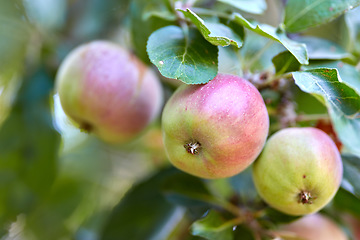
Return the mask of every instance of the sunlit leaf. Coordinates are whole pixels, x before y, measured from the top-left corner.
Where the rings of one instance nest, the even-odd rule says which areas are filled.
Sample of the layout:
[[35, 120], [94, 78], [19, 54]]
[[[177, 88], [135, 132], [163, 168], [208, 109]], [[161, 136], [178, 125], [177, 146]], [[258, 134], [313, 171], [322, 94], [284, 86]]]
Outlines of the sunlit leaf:
[[360, 0], [344, 0], [340, 1], [336, 0], [289, 0], [286, 5], [285, 12], [285, 18], [284, 22], [286, 30], [290, 32], [296, 32], [305, 30], [310, 27], [312, 27], [328, 22], [342, 14], [346, 11], [355, 7], [360, 4]]
[[266, 10], [267, 6], [266, 1], [264, 0], [219, 0], [217, 1], [222, 2], [236, 8], [244, 11], [247, 12], [255, 14], [260, 14], [264, 12]]
[[186, 34], [180, 27], [174, 26], [168, 26], [155, 31], [149, 38], [147, 45], [147, 51], [151, 61], [159, 70], [162, 75], [169, 78], [178, 79], [188, 84], [197, 84], [206, 83], [214, 78], [217, 74], [218, 56], [218, 48], [204, 39], [197, 29], [190, 29]]
[[336, 68], [338, 71], [340, 75], [342, 81], [351, 87], [358, 93], [360, 94], [360, 74], [356, 67], [346, 63], [339, 61], [320, 61], [322, 62], [317, 61], [312, 63], [308, 66], [304, 67], [305, 69], [322, 68], [326, 67], [329, 68]]
[[214, 45], [219, 46], [226, 46], [233, 45], [239, 48], [242, 46], [243, 41], [240, 36], [237, 35], [232, 29], [225, 25], [218, 23], [206, 22], [202, 19], [195, 13], [188, 8], [186, 11], [179, 9], [184, 15], [192, 21], [201, 33], [205, 39]]
[[288, 38], [286, 34], [283, 29], [273, 27], [269, 25], [265, 24], [253, 24], [236, 12], [232, 17], [234, 21], [255, 32], [260, 35], [271, 39], [280, 43], [293, 54], [296, 59], [302, 64], [308, 64], [308, 57], [306, 48], [305, 44], [294, 41]]
[[319, 69], [314, 69], [308, 70], [301, 72], [297, 72], [293, 73], [294, 78], [297, 85], [304, 91], [315, 94], [323, 96], [332, 108], [337, 110], [342, 113], [345, 117], [356, 119], [360, 114], [360, 96], [350, 87], [343, 83], [338, 73], [337, 69], [317, 68]]
[[325, 39], [318, 38], [309, 36], [302, 36], [295, 39], [298, 41], [306, 44], [308, 50], [308, 54], [310, 59], [331, 59], [335, 60], [342, 59], [352, 56], [349, 53], [345, 51], [342, 47], [337, 44]]

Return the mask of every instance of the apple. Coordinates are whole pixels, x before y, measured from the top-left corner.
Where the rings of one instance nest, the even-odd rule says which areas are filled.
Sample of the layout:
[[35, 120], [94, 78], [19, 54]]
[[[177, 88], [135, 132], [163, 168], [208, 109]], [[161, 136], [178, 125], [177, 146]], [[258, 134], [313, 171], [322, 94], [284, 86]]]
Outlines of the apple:
[[80, 128], [88, 132], [92, 132], [104, 141], [112, 143], [122, 143], [131, 140], [146, 128], [148, 125], [158, 114], [162, 105], [162, 87], [155, 73], [141, 62], [132, 54], [125, 49], [113, 43], [106, 41], [95, 41], [82, 45], [71, 51], [62, 63], [56, 77], [56, 87], [59, 95], [60, 101], [65, 113], [73, 120], [77, 123]]
[[239, 173], [250, 165], [260, 153], [265, 143], [268, 134], [269, 124], [269, 118], [265, 104], [258, 90], [248, 81], [238, 76], [225, 74], [218, 74], [215, 78], [206, 84], [198, 85], [184, 85], [178, 88], [165, 105], [162, 116], [162, 130], [165, 150], [170, 162], [176, 167], [190, 174], [203, 178], [212, 179], [229, 177]]
[[253, 169], [253, 178], [257, 191], [264, 201], [274, 208], [287, 214], [292, 215], [301, 215], [313, 213], [318, 211], [326, 205], [333, 197], [339, 188], [342, 177], [343, 169], [340, 154], [334, 142], [327, 134], [320, 130], [312, 127], [305, 128], [286, 128], [279, 131], [270, 137], [258, 159], [254, 162]]
[[346, 240], [348, 239], [345, 233], [337, 224], [327, 217], [318, 213], [302, 217], [294, 222], [280, 226], [279, 230], [275, 231], [275, 235], [280, 235], [286, 239], [286, 236], [293, 237], [288, 239], [292, 239], [317, 240]]
[[342, 218], [349, 227], [353, 236], [353, 240], [360, 240], [360, 220], [359, 218], [349, 214], [344, 214], [343, 213]]

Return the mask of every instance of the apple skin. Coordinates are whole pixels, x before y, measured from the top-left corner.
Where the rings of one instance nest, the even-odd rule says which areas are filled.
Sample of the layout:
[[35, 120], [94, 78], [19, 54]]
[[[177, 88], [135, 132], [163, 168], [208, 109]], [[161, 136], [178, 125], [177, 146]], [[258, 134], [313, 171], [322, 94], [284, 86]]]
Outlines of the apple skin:
[[[267, 137], [269, 126], [269, 118], [265, 104], [259, 92], [250, 82], [237, 76], [224, 74], [218, 74], [215, 78], [206, 84], [198, 85], [184, 85], [178, 88], [166, 104], [162, 116], [162, 128], [164, 144], [167, 156], [173, 165], [183, 171], [202, 178], [212, 179], [229, 177], [239, 173], [250, 165], [261, 152]], [[197, 145], [193, 148], [189, 147], [192, 143]]]
[[307, 215], [291, 223], [284, 225], [282, 225], [279, 229], [282, 236], [291, 236], [306, 240], [346, 240], [348, 239], [345, 233], [337, 224], [327, 217], [323, 215], [317, 213], [315, 214]]
[[154, 72], [147, 67], [128, 51], [113, 43], [105, 41], [94, 41], [89, 43], [82, 45], [71, 51], [62, 63], [57, 74], [56, 81], [56, 85], [61, 103], [65, 113], [78, 124], [80, 128], [93, 133], [106, 142], [115, 143], [121, 143], [126, 142], [132, 139], [145, 129], [148, 125], [159, 113], [163, 100], [162, 87]]
[[257, 190], [262, 199], [275, 209], [290, 215], [303, 215], [313, 213], [318, 211], [326, 205], [333, 197], [339, 188], [342, 177], [343, 170], [342, 161], [338, 150], [334, 142], [327, 134], [320, 130], [312, 127], [305, 128], [286, 128], [279, 131], [269, 138], [260, 156], [253, 164], [253, 179]]
[[360, 240], [360, 219], [352, 215], [346, 214], [345, 213], [342, 217], [342, 218], [346, 223], [349, 227], [353, 236], [353, 240]]

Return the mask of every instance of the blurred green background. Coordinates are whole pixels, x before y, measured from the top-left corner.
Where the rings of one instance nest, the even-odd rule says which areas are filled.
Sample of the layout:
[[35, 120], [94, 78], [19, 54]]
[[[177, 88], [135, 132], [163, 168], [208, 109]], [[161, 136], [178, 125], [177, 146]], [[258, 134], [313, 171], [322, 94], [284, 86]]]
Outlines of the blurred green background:
[[73, 126], [62, 110], [57, 96], [54, 90], [54, 81], [57, 69], [62, 60], [70, 50], [82, 43], [97, 39], [107, 39], [129, 47], [129, 38], [124, 15], [128, 9], [129, 1], [121, 0], [23, 0], [0, 0], [0, 226], [0, 239], [63, 239], [94, 240], [100, 238], [100, 233], [113, 208], [132, 185], [150, 174], [155, 169], [164, 164], [165, 157], [162, 149], [161, 136], [158, 122], [154, 123], [142, 137], [124, 146], [110, 146], [80, 131]]

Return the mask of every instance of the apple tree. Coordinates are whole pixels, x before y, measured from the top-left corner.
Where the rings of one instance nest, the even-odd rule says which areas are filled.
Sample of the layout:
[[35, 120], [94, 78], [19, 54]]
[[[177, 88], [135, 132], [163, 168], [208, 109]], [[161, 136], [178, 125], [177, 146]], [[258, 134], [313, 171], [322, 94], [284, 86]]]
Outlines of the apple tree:
[[69, 0], [0, 0], [0, 240], [47, 240], [51, 239], [102, 240], [192, 240], [196, 239], [225, 240], [299, 239], [324, 240], [360, 239], [360, 6], [359, 0]]

